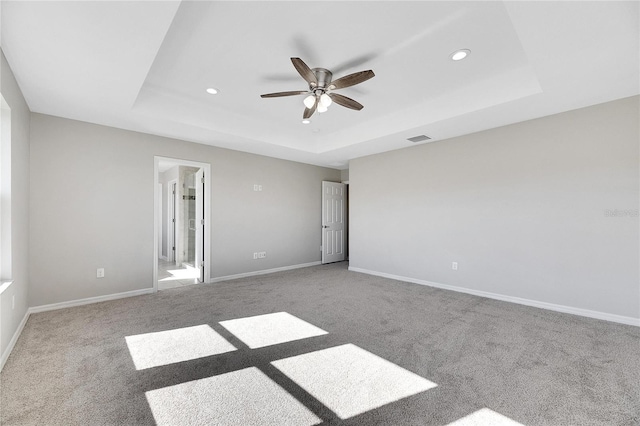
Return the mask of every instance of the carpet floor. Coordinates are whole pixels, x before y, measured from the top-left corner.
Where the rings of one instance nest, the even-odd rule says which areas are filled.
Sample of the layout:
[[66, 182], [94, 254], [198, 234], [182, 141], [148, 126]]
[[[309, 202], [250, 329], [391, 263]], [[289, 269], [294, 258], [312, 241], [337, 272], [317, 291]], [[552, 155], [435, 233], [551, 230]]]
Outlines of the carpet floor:
[[0, 376], [0, 420], [2, 425], [179, 425], [216, 424], [225, 425], [520, 425], [640, 425], [640, 328], [633, 327], [487, 299], [348, 271], [344, 262], [212, 284], [175, 288], [154, 294], [31, 315]]

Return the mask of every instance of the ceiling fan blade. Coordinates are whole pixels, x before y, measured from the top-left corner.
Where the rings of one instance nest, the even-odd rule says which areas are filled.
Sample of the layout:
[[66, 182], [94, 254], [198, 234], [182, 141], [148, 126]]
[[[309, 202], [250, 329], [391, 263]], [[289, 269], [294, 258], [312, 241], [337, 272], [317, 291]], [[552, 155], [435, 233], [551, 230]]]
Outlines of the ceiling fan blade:
[[310, 92], [306, 91], [289, 91], [287, 92], [280, 92], [265, 94], [259, 95], [263, 98], [281, 97], [286, 96], [292, 96], [306, 94]]
[[311, 69], [306, 65], [306, 63], [299, 58], [291, 58], [292, 63], [301, 76], [311, 85], [317, 85], [317, 79], [315, 75]]
[[359, 110], [363, 109], [363, 105], [352, 99], [342, 95], [335, 93], [329, 93], [330, 98], [336, 103], [342, 106], [350, 109]]
[[316, 101], [311, 108], [305, 108], [303, 115], [303, 119], [308, 119], [313, 115], [317, 108], [317, 103], [318, 105], [317, 99]]
[[339, 89], [352, 86], [363, 82], [375, 76], [374, 72], [371, 69], [366, 71], [362, 71], [351, 74], [348, 75], [331, 82], [329, 89]]

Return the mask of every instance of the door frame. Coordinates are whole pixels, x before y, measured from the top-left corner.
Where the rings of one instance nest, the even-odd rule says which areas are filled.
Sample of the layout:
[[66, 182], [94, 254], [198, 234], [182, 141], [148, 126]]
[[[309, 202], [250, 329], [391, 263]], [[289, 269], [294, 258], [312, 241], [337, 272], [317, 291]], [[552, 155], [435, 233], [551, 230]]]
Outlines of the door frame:
[[[164, 231], [162, 228], [162, 223], [164, 214], [161, 198], [157, 200], [156, 208], [158, 209], [158, 213], [159, 219], [157, 224], [158, 228], [159, 237], [157, 242], [158, 250], [158, 257], [164, 259], [162, 255], [162, 240], [161, 236], [163, 235]], [[161, 183], [157, 182], [158, 188], [159, 193], [162, 193], [164, 185]]]
[[[154, 188], [154, 206], [158, 205], [161, 195], [158, 189], [159, 177], [159, 163], [161, 160], [173, 162], [179, 165], [195, 167], [204, 169], [205, 187], [204, 209], [205, 227], [205, 232], [203, 248], [204, 250], [204, 261], [205, 265], [204, 270], [205, 278], [203, 283], [211, 283], [211, 224], [211, 164], [183, 159], [160, 156], [154, 156], [154, 176], [153, 180]], [[153, 291], [158, 292], [158, 255], [159, 223], [160, 219], [158, 210], [154, 207], [154, 234], [153, 245], [154, 249], [153, 258]]]
[[[167, 253], [166, 260], [175, 263], [176, 260], [175, 255], [175, 251], [173, 248], [175, 245], [175, 232], [176, 200], [177, 194], [176, 192], [178, 179], [174, 179], [169, 181], [168, 180], [167, 197]], [[168, 221], [172, 218], [172, 222]], [[169, 247], [173, 247], [170, 251]]]
[[[204, 257], [204, 238], [209, 226], [205, 226], [204, 205], [202, 201], [206, 187], [204, 180], [206, 173], [202, 167], [195, 174], [194, 178], [195, 190], [195, 240], [196, 244], [195, 247], [194, 266], [199, 272], [199, 276], [198, 280], [203, 283], [205, 278], [204, 267], [203, 267], [206, 263]], [[199, 241], [202, 246], [202, 252], [199, 248]]]

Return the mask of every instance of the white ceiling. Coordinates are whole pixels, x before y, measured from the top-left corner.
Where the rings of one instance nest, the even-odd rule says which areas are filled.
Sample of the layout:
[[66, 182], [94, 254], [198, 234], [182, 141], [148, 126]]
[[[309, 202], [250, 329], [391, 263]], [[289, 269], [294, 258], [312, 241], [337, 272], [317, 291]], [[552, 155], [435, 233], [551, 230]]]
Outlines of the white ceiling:
[[[31, 111], [297, 161], [343, 169], [350, 159], [414, 145], [405, 138], [423, 134], [439, 140], [634, 95], [640, 93], [639, 2], [440, 2], [430, 1], [280, 2], [128, 1], [118, 2], [6, 1], [2, 1], [2, 46]], [[341, 92], [366, 106], [358, 112], [333, 104], [326, 113], [313, 115], [311, 125], [301, 125], [303, 97], [260, 99], [262, 93], [308, 89], [290, 62], [290, 57], [300, 57], [310, 66], [332, 69], [335, 79], [355, 71], [373, 69], [377, 77]], [[460, 47], [472, 50], [468, 58], [455, 63], [448, 56]], [[205, 93], [207, 87], [217, 87], [221, 92], [214, 96]]]

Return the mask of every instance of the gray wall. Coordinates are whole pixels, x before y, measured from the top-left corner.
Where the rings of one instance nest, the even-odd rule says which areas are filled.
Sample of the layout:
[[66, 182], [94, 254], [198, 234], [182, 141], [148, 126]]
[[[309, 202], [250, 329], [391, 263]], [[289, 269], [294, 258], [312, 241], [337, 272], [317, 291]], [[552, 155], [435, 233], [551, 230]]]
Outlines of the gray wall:
[[[0, 329], [0, 353], [4, 353], [10, 341], [26, 313], [28, 305], [29, 271], [28, 267], [29, 253], [28, 243], [29, 239], [29, 138], [30, 112], [3, 53], [0, 53], [0, 91], [11, 109], [11, 230], [12, 234], [11, 247], [11, 267], [13, 284], [0, 297], [1, 308]], [[12, 308], [12, 296], [15, 296], [15, 308]]]
[[[210, 163], [212, 172], [210, 194], [212, 202], [211, 222], [212, 251], [210, 255], [212, 278], [320, 261], [321, 180], [340, 180], [340, 171], [207, 146], [38, 114], [31, 114], [31, 279], [30, 306], [34, 306], [148, 288], [152, 288], [154, 189], [154, 155]], [[267, 259], [252, 260], [254, 251], [267, 251]], [[97, 267], [105, 267], [105, 278], [96, 279]], [[253, 184], [262, 184], [263, 192], [253, 192]]]
[[[350, 266], [376, 272], [634, 318], [640, 318], [639, 259], [639, 96], [452, 139], [353, 160], [350, 164]], [[617, 209], [623, 216], [610, 217], [606, 211]], [[450, 267], [453, 261], [460, 262], [456, 272]]]

